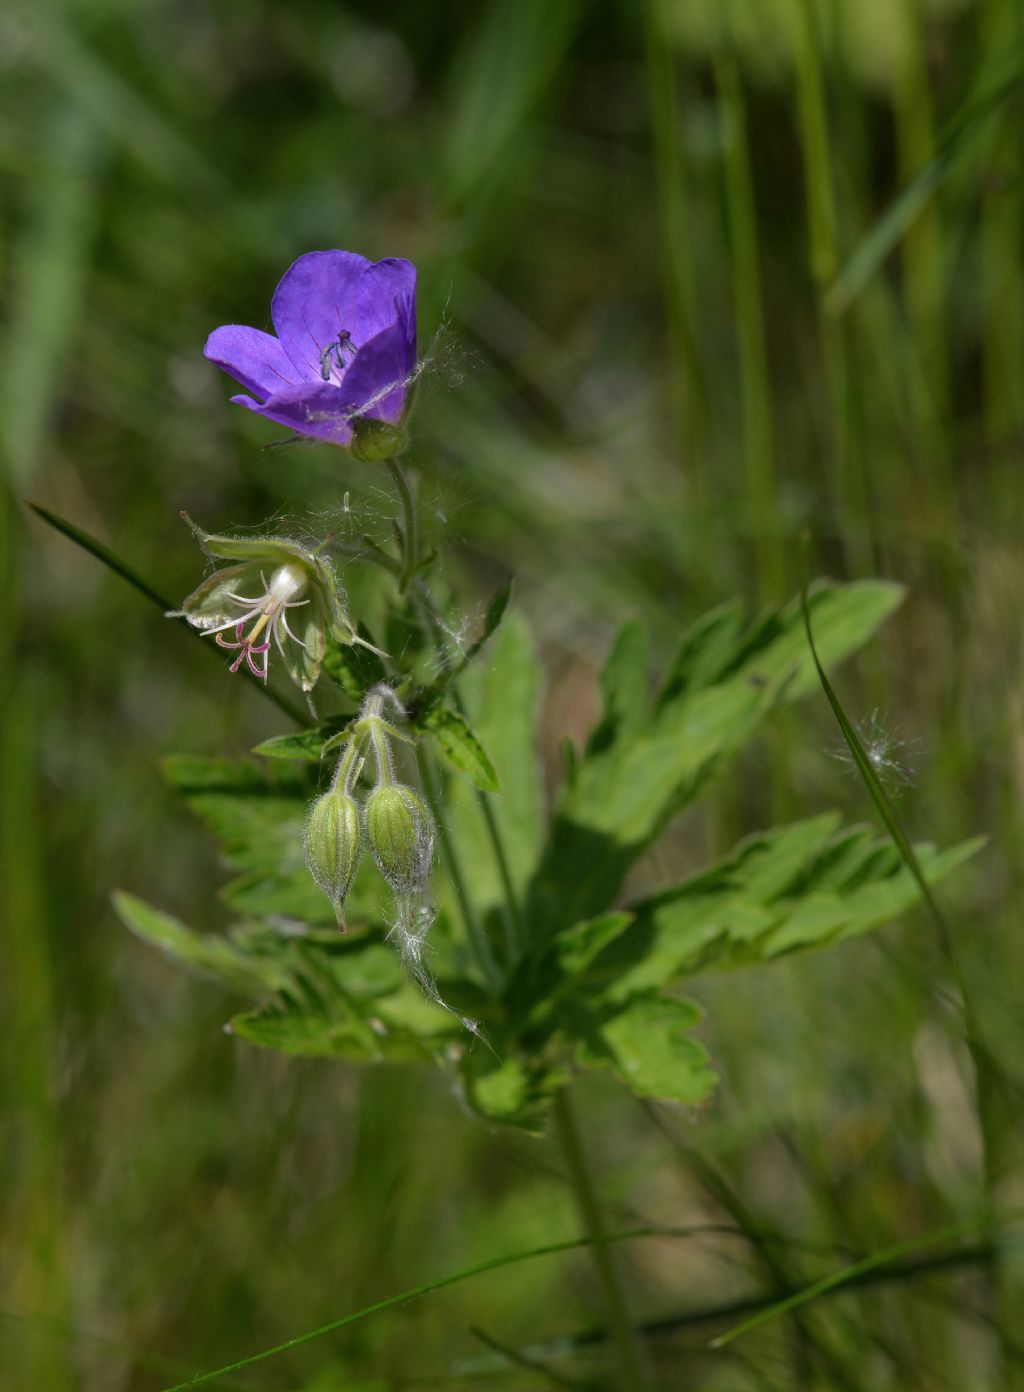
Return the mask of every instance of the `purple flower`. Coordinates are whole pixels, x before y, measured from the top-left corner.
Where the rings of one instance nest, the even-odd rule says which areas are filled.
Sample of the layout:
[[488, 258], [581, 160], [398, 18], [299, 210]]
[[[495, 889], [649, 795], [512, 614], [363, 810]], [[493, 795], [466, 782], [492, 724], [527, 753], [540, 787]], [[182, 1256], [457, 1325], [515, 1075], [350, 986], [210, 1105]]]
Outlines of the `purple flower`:
[[407, 260], [391, 258], [372, 263], [356, 253], [337, 250], [307, 253], [292, 264], [276, 288], [270, 309], [277, 337], [247, 326], [227, 325], [213, 331], [203, 353], [253, 393], [236, 395], [231, 400], [301, 434], [349, 447], [358, 432], [372, 439], [387, 453], [389, 439], [398, 447], [408, 394], [416, 373], [415, 267]]

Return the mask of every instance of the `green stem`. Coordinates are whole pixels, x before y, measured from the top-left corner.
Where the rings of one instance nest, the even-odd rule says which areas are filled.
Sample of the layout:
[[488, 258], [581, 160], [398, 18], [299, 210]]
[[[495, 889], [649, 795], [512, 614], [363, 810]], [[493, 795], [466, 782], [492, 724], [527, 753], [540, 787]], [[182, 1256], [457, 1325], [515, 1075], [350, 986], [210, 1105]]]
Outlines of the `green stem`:
[[606, 1240], [609, 1232], [588, 1166], [580, 1132], [566, 1089], [562, 1089], [555, 1098], [554, 1109], [555, 1125], [585, 1232], [595, 1243], [590, 1249], [603, 1292], [610, 1335], [617, 1352], [621, 1392], [648, 1392], [654, 1385], [644, 1348], [630, 1319], [623, 1287], [614, 1256]]
[[[845, 551], [855, 569], [871, 569], [872, 508], [870, 483], [857, 433], [852, 387], [853, 373], [849, 324], [828, 311], [825, 299], [839, 267], [839, 247], [830, 137], [825, 101], [825, 76], [822, 69], [822, 47], [813, 0], [793, 0], [797, 25], [797, 86], [799, 134], [803, 161], [810, 269], [815, 288], [825, 364], [832, 437], [835, 503]], [[853, 530], [848, 522], [851, 513], [857, 518]]]
[[773, 598], [782, 590], [783, 571], [771, 397], [762, 302], [762, 281], [751, 162], [744, 95], [731, 35], [725, 34], [714, 59], [714, 77], [724, 128], [724, 166], [726, 211], [731, 251], [735, 323], [739, 359], [745, 475], [745, 511], [755, 537], [758, 588], [763, 598]]
[[687, 178], [682, 135], [684, 128], [677, 90], [677, 52], [669, 0], [646, 0], [648, 89], [650, 93], [658, 210], [669, 348], [672, 368], [670, 387], [673, 410], [679, 430], [681, 456], [687, 460], [688, 478], [699, 501], [707, 501], [706, 456], [706, 397], [696, 329], [696, 297], [692, 235], [693, 180]]
[[[525, 927], [501, 834], [488, 794], [477, 788], [476, 796], [497, 866], [504, 896], [506, 913], [503, 917], [506, 930], [506, 942], [511, 960], [517, 960], [526, 945]], [[464, 714], [463, 706], [457, 690], [453, 688], [453, 700], [460, 713]]]
[[467, 939], [485, 978], [493, 987], [500, 988], [502, 984], [500, 973], [488, 940], [475, 918], [458, 854], [444, 820], [431, 765], [421, 745], [416, 750], [417, 762], [424, 794], [433, 814], [443, 857], [456, 895]]
[[418, 522], [415, 501], [409, 479], [399, 460], [393, 457], [384, 461], [395, 483], [401, 504], [403, 517], [401, 529], [402, 551], [401, 572], [399, 576], [399, 589], [402, 594], [417, 572], [419, 559], [419, 541]]
[[[505, 902], [504, 925], [510, 961], [516, 961], [526, 945], [525, 927], [500, 830], [487, 794], [478, 788], [476, 795], [501, 881]], [[441, 637], [442, 627], [427, 585], [421, 583], [415, 587], [414, 594], [422, 609], [436, 651], [441, 655], [443, 651]], [[452, 681], [450, 688], [453, 703], [460, 714], [466, 715], [465, 707], [457, 683]]]
[[338, 762], [331, 784], [331, 792], [335, 791], [340, 786], [344, 794], [349, 794], [353, 783], [358, 776], [362, 763], [360, 757], [362, 745], [362, 740], [357, 734], [348, 743]]

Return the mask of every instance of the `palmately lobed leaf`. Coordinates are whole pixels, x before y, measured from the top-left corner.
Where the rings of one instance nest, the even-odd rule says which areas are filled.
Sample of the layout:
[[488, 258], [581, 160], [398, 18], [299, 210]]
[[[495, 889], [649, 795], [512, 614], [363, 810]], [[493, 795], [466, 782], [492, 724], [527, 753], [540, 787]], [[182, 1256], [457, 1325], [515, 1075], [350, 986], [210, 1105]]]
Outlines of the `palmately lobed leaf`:
[[[625, 1000], [637, 993], [662, 988], [698, 974], [766, 962], [788, 953], [838, 943], [891, 921], [920, 900], [920, 889], [892, 845], [862, 827], [839, 829], [837, 814], [828, 814], [749, 837], [727, 860], [671, 889], [631, 906], [628, 910], [581, 923], [555, 941], [555, 950], [562, 969], [578, 991], [601, 992], [607, 1000]], [[937, 882], [976, 852], [982, 843], [973, 839], [939, 853], [927, 844], [917, 848], [928, 882]]]
[[718, 1081], [703, 1045], [689, 1034], [701, 1022], [702, 1012], [693, 1002], [653, 993], [632, 998], [625, 1006], [600, 1023], [594, 1033], [580, 1043], [579, 1056], [588, 1066], [609, 1066], [623, 1084], [637, 1095], [694, 1106], [709, 1099]]
[[637, 733], [646, 719], [648, 704], [648, 664], [649, 650], [646, 630], [638, 620], [632, 620], [623, 625], [617, 633], [599, 678], [602, 701], [602, 717], [588, 739], [587, 753], [592, 756], [619, 740]]
[[[179, 963], [229, 990], [265, 1002], [232, 1018], [230, 1029], [241, 1039], [290, 1054], [370, 1060], [431, 1057], [453, 1038], [465, 1034], [459, 1018], [430, 1001], [406, 976], [396, 954], [379, 932], [341, 938], [336, 932], [286, 933], [258, 923], [239, 923], [228, 936], [198, 933], [133, 896], [121, 892], [114, 897], [115, 910], [129, 929]], [[445, 985], [453, 999], [480, 1005], [469, 983]]]
[[[704, 618], [686, 635], [649, 719], [624, 722], [611, 717], [561, 793], [547, 849], [532, 889], [529, 914], [543, 935], [565, 931], [572, 923], [602, 912], [616, 898], [630, 866], [672, 817], [692, 801], [709, 777], [754, 735], [772, 709], [813, 691], [817, 678], [804, 631], [799, 599], [744, 628], [736, 606], [727, 606]], [[883, 582], [867, 581], [844, 585], [818, 584], [812, 599], [820, 645], [833, 663], [857, 650], [901, 601], [901, 587]], [[612, 685], [613, 694], [621, 689], [621, 679]]]

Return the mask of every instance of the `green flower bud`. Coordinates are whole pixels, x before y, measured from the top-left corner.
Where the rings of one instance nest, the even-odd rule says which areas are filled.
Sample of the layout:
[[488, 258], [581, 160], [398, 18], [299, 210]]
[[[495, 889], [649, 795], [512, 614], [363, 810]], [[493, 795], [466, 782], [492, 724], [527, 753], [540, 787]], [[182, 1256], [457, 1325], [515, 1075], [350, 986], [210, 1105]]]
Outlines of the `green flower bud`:
[[362, 838], [359, 808], [353, 797], [340, 787], [322, 795], [310, 806], [305, 828], [305, 846], [308, 868], [317, 885], [329, 898], [334, 906], [339, 926], [344, 929], [344, 900], [353, 880], [362, 848]]
[[353, 434], [350, 448], [352, 455], [363, 462], [374, 462], [390, 458], [402, 453], [408, 443], [407, 433], [402, 426], [364, 416], [358, 416], [353, 419]]
[[396, 893], [407, 893], [423, 885], [429, 875], [433, 856], [434, 828], [433, 818], [425, 802], [411, 787], [384, 781], [372, 790], [366, 802], [365, 815], [365, 828], [371, 851], [378, 868]]

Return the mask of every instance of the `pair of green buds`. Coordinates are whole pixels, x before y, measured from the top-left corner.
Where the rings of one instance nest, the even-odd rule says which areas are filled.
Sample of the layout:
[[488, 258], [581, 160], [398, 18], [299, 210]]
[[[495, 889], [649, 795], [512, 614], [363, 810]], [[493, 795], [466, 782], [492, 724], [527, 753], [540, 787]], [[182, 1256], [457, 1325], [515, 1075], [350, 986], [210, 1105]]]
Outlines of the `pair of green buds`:
[[[377, 867], [396, 895], [409, 895], [423, 888], [429, 876], [433, 857], [435, 831], [433, 817], [422, 797], [411, 787], [396, 780], [392, 738], [411, 745], [415, 742], [383, 717], [386, 702], [404, 714], [390, 686], [378, 685], [367, 694], [359, 717], [350, 730], [329, 789], [311, 804], [305, 827], [306, 860], [313, 879], [333, 903], [340, 929], [345, 927], [344, 903], [358, 867], [364, 844], [368, 844]], [[361, 808], [355, 794], [369, 743], [376, 765], [376, 782]]]

